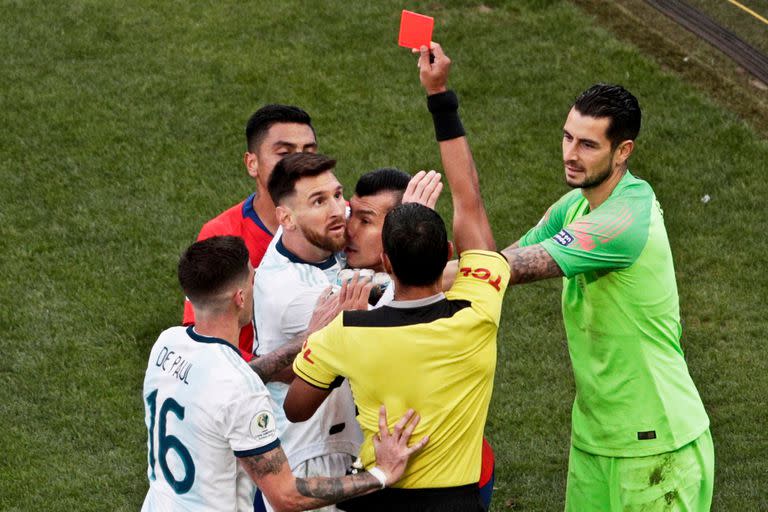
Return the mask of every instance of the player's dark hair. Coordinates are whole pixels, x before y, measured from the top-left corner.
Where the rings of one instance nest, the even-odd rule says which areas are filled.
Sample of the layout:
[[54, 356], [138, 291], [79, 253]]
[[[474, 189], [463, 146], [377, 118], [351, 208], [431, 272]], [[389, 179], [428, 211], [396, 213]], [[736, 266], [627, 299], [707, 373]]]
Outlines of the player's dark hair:
[[295, 153], [285, 157], [276, 164], [268, 181], [268, 191], [275, 205], [279, 205], [281, 201], [295, 193], [295, 183], [303, 177], [312, 177], [333, 169], [336, 164], [336, 160], [321, 154]]
[[399, 204], [412, 176], [396, 168], [380, 168], [364, 174], [358, 179], [355, 190], [355, 195], [362, 197], [375, 195], [383, 191], [394, 192], [397, 197], [396, 204]]
[[268, 132], [272, 125], [279, 123], [290, 123], [303, 124], [307, 125], [314, 131], [309, 114], [303, 110], [295, 106], [279, 104], [269, 104], [262, 107], [250, 116], [247, 122], [245, 130], [248, 152], [255, 152]]
[[624, 140], [635, 140], [638, 136], [641, 124], [641, 109], [635, 96], [621, 86], [601, 83], [592, 86], [578, 96], [572, 106], [582, 115], [598, 118], [609, 118], [610, 122], [606, 134], [614, 149]]
[[430, 208], [417, 203], [406, 203], [396, 207], [386, 215], [382, 232], [383, 248], [390, 261], [394, 274], [403, 285], [417, 286], [431, 285], [441, 277], [449, 256], [449, 245], [445, 225], [439, 214]]
[[196, 242], [187, 248], [181, 256], [178, 265], [178, 278], [183, 291], [193, 304], [197, 306], [205, 303], [228, 286], [235, 282], [247, 279], [249, 271], [248, 267], [249, 255], [248, 250], [242, 238], [233, 236], [217, 236]]

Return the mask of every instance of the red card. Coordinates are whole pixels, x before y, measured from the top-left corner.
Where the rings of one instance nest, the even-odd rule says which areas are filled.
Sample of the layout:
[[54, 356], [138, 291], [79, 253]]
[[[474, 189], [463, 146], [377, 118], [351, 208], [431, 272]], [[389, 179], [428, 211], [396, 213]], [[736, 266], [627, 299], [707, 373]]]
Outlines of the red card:
[[432, 37], [434, 22], [434, 18], [406, 10], [402, 12], [398, 44], [404, 47], [418, 49], [422, 46], [426, 46], [429, 48]]

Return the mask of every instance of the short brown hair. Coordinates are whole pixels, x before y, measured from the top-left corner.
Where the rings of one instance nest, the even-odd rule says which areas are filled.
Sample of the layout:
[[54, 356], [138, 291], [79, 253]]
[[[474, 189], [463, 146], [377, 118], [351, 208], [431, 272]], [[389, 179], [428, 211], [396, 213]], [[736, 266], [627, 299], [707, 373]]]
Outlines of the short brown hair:
[[281, 201], [295, 193], [295, 185], [298, 180], [304, 177], [312, 177], [333, 169], [336, 164], [336, 160], [320, 154], [302, 153], [295, 153], [285, 157], [276, 164], [268, 182], [268, 191], [275, 205], [279, 205]]
[[183, 291], [195, 307], [203, 306], [233, 283], [247, 278], [249, 274], [249, 253], [242, 238], [234, 236], [217, 236], [196, 242], [187, 248], [181, 256], [178, 265], [178, 278]]

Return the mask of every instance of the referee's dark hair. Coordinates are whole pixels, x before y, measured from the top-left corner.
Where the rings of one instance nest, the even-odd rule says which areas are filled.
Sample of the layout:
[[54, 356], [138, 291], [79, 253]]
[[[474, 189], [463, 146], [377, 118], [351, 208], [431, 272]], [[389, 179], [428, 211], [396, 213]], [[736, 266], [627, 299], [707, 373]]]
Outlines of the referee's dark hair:
[[430, 285], [440, 279], [449, 257], [449, 243], [444, 222], [438, 213], [423, 205], [416, 203], [406, 203], [395, 207], [386, 215], [382, 232], [383, 248], [390, 261], [394, 274], [403, 285], [420, 286]]
[[334, 169], [337, 161], [322, 154], [302, 153], [295, 153], [285, 157], [276, 164], [268, 181], [267, 187], [274, 204], [279, 206], [282, 201], [291, 196], [295, 193], [295, 184], [300, 178], [316, 176], [324, 172]]
[[245, 132], [248, 152], [256, 152], [256, 151], [272, 125], [279, 123], [291, 123], [308, 125], [314, 131], [309, 114], [300, 108], [295, 106], [279, 104], [269, 104], [262, 107], [252, 114], [248, 120], [246, 125]]
[[403, 195], [412, 176], [403, 171], [395, 168], [380, 168], [363, 174], [358, 180], [355, 189], [355, 195], [361, 197], [372, 196], [384, 191], [396, 193], [397, 197], [396, 204], [400, 204]]
[[217, 295], [233, 284], [248, 279], [249, 273], [248, 263], [249, 259], [248, 250], [242, 238], [234, 236], [216, 236], [192, 244], [181, 255], [178, 265], [178, 278], [183, 291], [195, 307], [206, 307], [217, 300]]
[[597, 118], [609, 118], [610, 122], [605, 135], [611, 142], [612, 149], [616, 148], [620, 143], [626, 140], [635, 140], [639, 133], [641, 125], [641, 110], [637, 98], [620, 85], [615, 85], [600, 83], [592, 86], [578, 96], [573, 106], [581, 115]]

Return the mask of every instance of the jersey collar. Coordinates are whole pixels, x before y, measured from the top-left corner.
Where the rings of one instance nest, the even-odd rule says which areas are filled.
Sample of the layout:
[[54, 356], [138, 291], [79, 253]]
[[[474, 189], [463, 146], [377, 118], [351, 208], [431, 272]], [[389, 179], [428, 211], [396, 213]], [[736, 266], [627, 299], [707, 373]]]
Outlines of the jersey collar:
[[443, 292], [424, 298], [411, 300], [392, 300], [387, 306], [395, 308], [401, 308], [403, 309], [421, 307], [430, 305], [438, 302], [446, 298]]
[[257, 213], [253, 207], [253, 201], [255, 197], [256, 193], [254, 191], [244, 202], [242, 209], [242, 214], [243, 218], [247, 218], [254, 222], [257, 226], [269, 235], [274, 237], [274, 235], [266, 226], [260, 218]]
[[240, 353], [238, 349], [233, 345], [225, 340], [219, 338], [206, 336], [195, 332], [193, 325], [189, 325], [186, 331], [189, 337], [195, 341], [203, 343], [216, 344], [221, 344], [225, 345], [229, 347], [237, 353], [240, 358]]
[[315, 263], [306, 261], [293, 253], [285, 247], [282, 241], [282, 237], [280, 237], [275, 246], [276, 250], [290, 261], [296, 263], [315, 266], [321, 270], [326, 270], [337, 264], [336, 256], [333, 253], [326, 261]]

